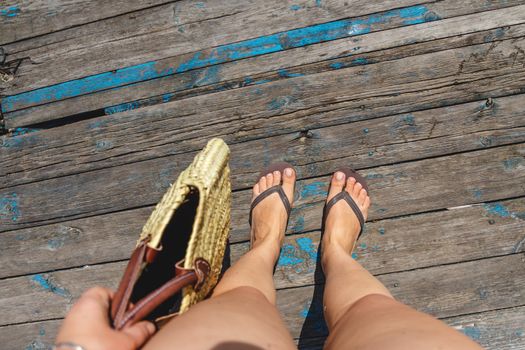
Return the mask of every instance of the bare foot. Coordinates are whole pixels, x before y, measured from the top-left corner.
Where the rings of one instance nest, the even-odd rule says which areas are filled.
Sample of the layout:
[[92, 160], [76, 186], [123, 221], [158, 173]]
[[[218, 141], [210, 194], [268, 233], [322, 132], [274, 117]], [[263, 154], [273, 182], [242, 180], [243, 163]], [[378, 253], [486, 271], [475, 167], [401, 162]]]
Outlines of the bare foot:
[[[258, 204], [252, 212], [251, 232], [253, 239], [253, 248], [264, 242], [268, 242], [279, 250], [282, 244], [286, 230], [287, 220], [287, 212], [278, 193], [273, 193]], [[279, 185], [282, 179], [282, 187], [290, 203], [293, 204], [293, 197], [295, 178], [295, 171], [291, 168], [286, 168], [283, 175], [280, 171], [275, 171], [261, 178], [253, 187], [252, 202], [259, 195], [270, 187]]]
[[[325, 222], [325, 228], [323, 234], [323, 252], [327, 251], [327, 248], [335, 247], [338, 249], [342, 248], [346, 252], [350, 254], [354, 248], [356, 240], [361, 228], [357, 217], [350, 207], [344, 200], [339, 200], [331, 209]], [[370, 199], [365, 188], [352, 177], [345, 179], [345, 174], [338, 171], [332, 177], [330, 189], [327, 198], [327, 202], [337, 194], [343, 190], [347, 191], [358, 206], [366, 220], [370, 203]]]

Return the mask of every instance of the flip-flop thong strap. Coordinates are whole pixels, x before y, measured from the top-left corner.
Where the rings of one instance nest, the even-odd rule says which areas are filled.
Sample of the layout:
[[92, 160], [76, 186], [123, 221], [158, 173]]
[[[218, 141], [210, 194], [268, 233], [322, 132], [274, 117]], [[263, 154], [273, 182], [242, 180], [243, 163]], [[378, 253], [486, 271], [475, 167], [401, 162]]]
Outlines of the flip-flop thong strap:
[[360, 229], [359, 236], [362, 233], [364, 226], [365, 221], [362, 213], [357, 204], [350, 195], [346, 191], [342, 191], [336, 195], [326, 204], [325, 209], [324, 218], [326, 219], [330, 210], [335, 204], [341, 200], [345, 200], [351, 208], [357, 217], [360, 224]]
[[289, 218], [291, 210], [291, 206], [289, 201], [281, 185], [276, 185], [264, 191], [255, 198], [251, 205], [249, 217], [249, 221], [250, 227], [252, 222], [252, 213], [255, 207], [262, 201], [270, 195], [274, 193], [278, 193], [285, 208], [287, 213], [287, 217]]

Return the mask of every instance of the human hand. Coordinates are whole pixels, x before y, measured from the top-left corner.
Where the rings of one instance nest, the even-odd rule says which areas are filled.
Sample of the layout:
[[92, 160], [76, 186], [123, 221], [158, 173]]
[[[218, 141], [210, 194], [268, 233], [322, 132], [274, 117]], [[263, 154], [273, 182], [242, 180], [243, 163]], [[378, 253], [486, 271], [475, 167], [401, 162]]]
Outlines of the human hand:
[[113, 293], [107, 289], [99, 287], [95, 287], [85, 292], [75, 304], [67, 315], [60, 329], [56, 339], [56, 344], [70, 342], [81, 346], [86, 350], [134, 350], [140, 348], [155, 332], [155, 327], [152, 322], [142, 321], [118, 331], [114, 329], [110, 326], [109, 312], [110, 302], [113, 297]]

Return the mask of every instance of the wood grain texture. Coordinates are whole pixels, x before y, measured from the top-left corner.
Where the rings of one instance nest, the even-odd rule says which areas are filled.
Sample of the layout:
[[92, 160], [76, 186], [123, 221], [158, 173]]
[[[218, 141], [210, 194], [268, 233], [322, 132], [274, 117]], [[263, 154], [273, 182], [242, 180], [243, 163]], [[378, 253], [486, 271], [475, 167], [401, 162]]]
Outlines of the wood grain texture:
[[[124, 68], [116, 66], [111, 72], [99, 73], [99, 75], [83, 74], [90, 76], [48, 87], [43, 86], [55, 84], [50, 82], [41, 86], [38, 90], [7, 97], [3, 100], [2, 109], [4, 113], [15, 110], [110, 88], [138, 82], [215, 64], [303, 46], [318, 42], [336, 39], [340, 37], [357, 35], [386, 28], [390, 26], [409, 25], [475, 12], [513, 5], [515, 2], [497, 1], [489, 6], [484, 2], [477, 0], [465, 1], [460, 9], [454, 1], [447, 1], [424, 5], [416, 5], [397, 10], [388, 10], [365, 18], [345, 19], [338, 22], [319, 24], [303, 29], [295, 29], [277, 34], [273, 32], [269, 35], [246, 41], [238, 36], [250, 32], [245, 29], [237, 32], [237, 37], [231, 39], [236, 44], [226, 44], [210, 50], [195, 51], [188, 57], [173, 64], [166, 60], [153, 60]], [[193, 42], [205, 42], [214, 36], [208, 34], [211, 30], [200, 25]], [[53, 71], [59, 66], [50, 67], [40, 64], [37, 71], [30, 72], [32, 82], [37, 78], [39, 70], [46, 69]], [[80, 68], [73, 68], [69, 62], [62, 62], [60, 67], [69, 66], [68, 72], [78, 72]], [[23, 79], [24, 63], [31, 61], [26, 59], [20, 67], [18, 76]], [[92, 53], [93, 49], [83, 53], [82, 62], [88, 61], [87, 55]], [[7, 84], [21, 84], [20, 79], [13, 79]], [[155, 39], [149, 38], [148, 43], [141, 43], [141, 48], [152, 43]], [[88, 60], [92, 62], [101, 58], [101, 54]], [[60, 59], [54, 56], [53, 64], [58, 64]], [[237, 9], [233, 15], [240, 13], [245, 16], [242, 10]], [[274, 18], [287, 19], [281, 13]], [[116, 44], [114, 39], [111, 43], [114, 52]], [[272, 28], [266, 21], [263, 28]], [[227, 27], [238, 21], [228, 22]], [[166, 46], [157, 43], [157, 48]], [[49, 74], [45, 74], [44, 78], [48, 80]], [[126, 56], [119, 53], [119, 58]], [[30, 82], [25, 82], [26, 89]], [[288, 12], [299, 12], [288, 9]], [[97, 45], [102, 46], [99, 39]], [[110, 63], [105, 59], [106, 66]]]
[[[353, 257], [375, 274], [381, 274], [419, 268], [509, 254], [525, 250], [522, 227], [525, 216], [525, 198], [484, 204], [450, 210], [422, 214], [406, 217], [374, 221], [368, 224]], [[118, 213], [104, 215], [57, 224], [3, 233], [0, 251], [0, 278], [114, 261], [128, 259], [141, 228], [153, 208], [145, 208]], [[275, 274], [277, 286], [281, 288], [313, 283], [317, 260], [317, 247], [320, 235], [318, 231], [287, 236]], [[306, 224], [319, 226], [319, 216], [310, 218], [299, 216], [290, 231], [300, 231]], [[248, 242], [231, 245], [231, 261], [235, 261], [249, 249]], [[230, 241], [236, 242], [240, 237], [233, 236]]]
[[15, 111], [3, 114], [8, 129], [51, 120], [81, 113], [111, 114], [155, 104], [164, 103], [193, 96], [264, 83], [353, 66], [375, 63], [442, 50], [523, 36], [525, 32], [525, 25], [514, 24], [525, 22], [525, 6], [519, 6], [420, 24], [416, 32], [409, 26], [400, 27], [385, 31], [374, 32], [354, 37], [307, 46], [222, 64], [209, 68], [203, 68], [120, 87]]
[[110, 2], [101, 0], [90, 1], [70, 0], [66, 1], [60, 0], [45, 1], [41, 0], [7, 0], [2, 2], [0, 9], [0, 24], [2, 28], [2, 33], [0, 37], [0, 45], [33, 37], [91, 22], [161, 4], [168, 2], [167, 0], [153, 0], [141, 1], [137, 0], [115, 1]]
[[[498, 257], [475, 261], [377, 276], [379, 280], [389, 289], [395, 298], [419, 310], [440, 318], [456, 316], [467, 313], [473, 313], [524, 305], [525, 294], [520, 292], [525, 286], [525, 255], [521, 253], [504, 257]], [[327, 331], [323, 321], [322, 312], [322, 284], [316, 287], [310, 286], [280, 290], [277, 294], [277, 303], [285, 321], [294, 337], [299, 337], [302, 332], [312, 337], [326, 335]]]
[[[132, 13], [119, 16], [20, 42], [4, 45], [4, 49], [10, 56], [10, 60], [24, 59], [15, 79], [0, 87], [2, 95], [11, 95], [74, 79], [183, 54], [266, 35], [349, 17], [356, 17], [406, 6], [421, 4], [419, 0], [384, 0], [372, 3], [362, 0], [349, 2], [324, 0], [322, 6], [318, 7], [312, 1], [300, 0], [293, 2], [302, 9], [295, 11], [288, 2], [269, 0], [263, 3], [257, 0], [239, 1], [208, 0], [203, 8], [196, 7], [197, 1], [182, 1], [163, 5], [141, 11], [139, 21], [136, 14]], [[484, 8], [491, 9], [505, 6], [502, 1], [493, 1]], [[511, 0], [508, 5], [517, 4], [518, 0]], [[215, 28], [222, 28], [218, 34]]]
[[[507, 309], [474, 314], [442, 319], [449, 325], [462, 332], [481, 345], [484, 349], [491, 350], [521, 350], [525, 349], [525, 324], [522, 317], [525, 311], [525, 307], [517, 307]], [[304, 350], [320, 350], [323, 348], [325, 337], [319, 338], [302, 339], [298, 341], [299, 349]], [[25, 337], [30, 340], [34, 333]]]
[[[362, 173], [368, 177], [374, 199], [370, 215], [371, 220], [442, 208], [524, 195], [525, 190], [523, 169], [525, 148], [524, 143], [443, 157], [367, 169]], [[170, 182], [174, 181], [176, 173], [188, 165], [183, 160], [160, 158], [148, 161], [57, 178], [8, 188], [1, 191], [2, 204], [0, 230], [4, 231], [112, 212], [154, 204], [159, 200]], [[295, 207], [300, 208], [299, 214], [306, 215], [318, 210], [326, 194], [328, 178], [324, 177], [298, 181], [297, 186], [298, 196], [295, 201]], [[232, 211], [232, 225], [237, 232], [248, 232], [247, 223], [239, 218], [244, 217], [244, 209], [249, 207], [250, 194], [247, 190], [234, 193], [235, 206]], [[323, 162], [324, 169], [316, 168], [321, 173], [328, 173], [342, 164], [349, 164], [344, 158], [338, 158], [329, 163]], [[407, 122], [402, 117], [400, 123], [403, 128], [411, 128], [412, 121]], [[485, 182], [487, 176], [498, 178], [499, 182]], [[474, 195], [475, 190], [481, 190], [480, 195]], [[290, 220], [298, 220], [293, 215]]]
[[[519, 92], [523, 89], [525, 70], [515, 63], [525, 61], [525, 56], [518, 53], [525, 45], [524, 38], [495, 43], [485, 44], [428, 54], [360, 67], [355, 67], [301, 77], [210, 95], [202, 96], [80, 122], [58, 128], [27, 133], [19, 132], [14, 136], [2, 136], [0, 151], [5, 164], [0, 173], [7, 176], [0, 179], [0, 188], [32, 181], [176, 154], [200, 149], [209, 137], [222, 137], [229, 144], [276, 135], [351, 122], [357, 120], [376, 118], [397, 113], [409, 113], [417, 110]], [[297, 138], [297, 134], [291, 134], [288, 139]], [[461, 112], [455, 115], [461, 119]], [[286, 157], [294, 157], [292, 152]]]
[[[441, 318], [461, 315], [467, 313], [481, 312], [499, 308], [505, 308], [524, 305], [525, 297], [520, 291], [525, 287], [525, 257], [522, 253], [475, 261], [383, 275], [378, 277], [391, 291], [396, 298], [420, 310]], [[0, 285], [4, 292], [0, 301], [3, 312], [0, 318], [0, 325], [37, 321], [63, 317], [72, 304], [86, 288], [97, 284], [115, 288], [123, 270], [125, 264], [120, 262], [82, 268], [1, 280]], [[305, 329], [311, 337], [327, 335], [322, 323], [321, 294], [318, 287], [314, 292], [315, 286], [307, 286], [277, 291], [278, 306], [294, 337], [298, 337], [304, 324]]]

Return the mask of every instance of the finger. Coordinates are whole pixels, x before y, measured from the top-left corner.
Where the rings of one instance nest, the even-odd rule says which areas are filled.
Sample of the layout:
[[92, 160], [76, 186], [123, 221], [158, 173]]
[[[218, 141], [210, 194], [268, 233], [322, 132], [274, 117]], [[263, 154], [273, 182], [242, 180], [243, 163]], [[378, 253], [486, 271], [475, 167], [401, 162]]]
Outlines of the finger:
[[155, 333], [156, 329], [153, 323], [146, 321], [142, 321], [130, 326], [125, 328], [121, 331], [128, 335], [131, 339], [137, 348], [139, 348]]
[[85, 322], [100, 322], [109, 323], [109, 308], [112, 292], [108, 289], [100, 287], [96, 287], [90, 289], [83, 294], [75, 304], [69, 313], [66, 319], [81, 320]]

